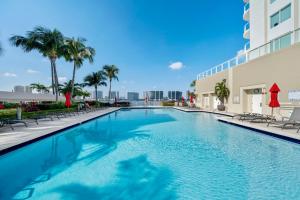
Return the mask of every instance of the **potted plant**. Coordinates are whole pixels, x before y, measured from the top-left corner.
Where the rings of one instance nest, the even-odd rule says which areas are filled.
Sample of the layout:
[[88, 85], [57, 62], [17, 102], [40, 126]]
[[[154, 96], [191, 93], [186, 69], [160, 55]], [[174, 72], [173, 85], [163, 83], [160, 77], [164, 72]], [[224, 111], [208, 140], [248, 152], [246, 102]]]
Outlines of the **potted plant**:
[[229, 89], [227, 87], [226, 83], [226, 79], [223, 79], [222, 82], [217, 83], [215, 87], [215, 93], [221, 104], [217, 107], [219, 111], [225, 111], [225, 104], [224, 106], [225, 100], [227, 101], [229, 97], [230, 93]]

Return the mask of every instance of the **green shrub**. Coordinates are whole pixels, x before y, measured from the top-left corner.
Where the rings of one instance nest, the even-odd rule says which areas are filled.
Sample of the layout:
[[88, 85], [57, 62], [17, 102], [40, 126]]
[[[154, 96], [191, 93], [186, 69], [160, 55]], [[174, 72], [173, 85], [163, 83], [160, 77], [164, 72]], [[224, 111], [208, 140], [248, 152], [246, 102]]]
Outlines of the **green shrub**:
[[165, 101], [161, 102], [161, 105], [164, 106], [175, 106], [175, 101]]
[[20, 104], [16, 103], [12, 103], [4, 102], [4, 104], [3, 104], [5, 109], [8, 109], [15, 108]]
[[[39, 110], [47, 110], [58, 109], [62, 109], [66, 108], [65, 103], [66, 102], [59, 102], [57, 103], [46, 103], [38, 104], [37, 107]], [[78, 104], [79, 103], [72, 103], [71, 109], [72, 108], [76, 108]]]

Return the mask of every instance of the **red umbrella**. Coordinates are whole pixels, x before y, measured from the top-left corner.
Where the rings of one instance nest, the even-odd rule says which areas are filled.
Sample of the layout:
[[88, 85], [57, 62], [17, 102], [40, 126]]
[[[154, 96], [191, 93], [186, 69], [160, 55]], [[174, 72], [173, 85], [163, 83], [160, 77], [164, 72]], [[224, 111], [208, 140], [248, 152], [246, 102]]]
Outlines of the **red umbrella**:
[[65, 95], [66, 101], [65, 102], [65, 106], [68, 108], [72, 105], [71, 100], [71, 93], [69, 92], [68, 91]]
[[270, 101], [269, 106], [270, 107], [272, 108], [272, 116], [273, 114], [273, 108], [279, 107], [280, 107], [280, 104], [278, 100], [278, 94], [280, 91], [280, 89], [276, 83], [274, 83], [272, 87], [270, 89], [271, 97]]
[[190, 95], [190, 103], [193, 104], [194, 100], [194, 99], [193, 95]]

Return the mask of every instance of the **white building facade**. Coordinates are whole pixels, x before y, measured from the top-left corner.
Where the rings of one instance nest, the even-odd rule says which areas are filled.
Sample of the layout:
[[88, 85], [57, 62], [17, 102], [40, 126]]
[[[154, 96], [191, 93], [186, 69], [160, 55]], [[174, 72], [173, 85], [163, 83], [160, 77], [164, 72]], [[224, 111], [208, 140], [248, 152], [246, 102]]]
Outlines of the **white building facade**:
[[239, 52], [237, 56], [211, 68], [197, 75], [196, 87], [197, 101], [197, 106], [203, 108], [211, 110], [218, 109], [218, 104], [217, 97], [214, 90], [217, 83], [226, 80], [226, 84], [230, 91], [229, 97], [225, 104], [228, 112], [237, 113], [247, 112], [265, 114], [271, 114], [272, 112], [269, 106], [270, 96], [269, 90], [275, 82], [281, 90], [278, 97], [281, 107], [276, 110], [275, 115], [280, 116], [289, 116], [294, 107], [300, 107], [300, 86], [299, 82], [300, 66], [299, 62], [300, 48], [300, 0], [244, 0], [245, 4], [243, 18], [245, 20], [244, 33], [243, 35], [248, 41], [243, 50]]
[[[299, 14], [300, 10], [299, 0], [244, 0], [245, 4], [244, 9], [244, 13], [243, 18], [246, 22], [244, 29], [244, 38], [249, 39], [249, 43], [244, 48], [250, 51], [271, 42], [274, 49], [282, 48], [288, 46], [292, 43], [294, 38], [287, 34], [293, 32], [299, 28], [300, 16]], [[284, 37], [276, 41], [272, 41], [282, 37]]]
[[225, 61], [222, 63], [212, 67], [205, 71], [197, 75], [197, 80], [210, 76], [236, 66], [247, 63], [253, 60], [289, 47], [300, 42], [300, 0], [242, 0], [245, 1], [243, 18], [245, 21], [243, 37], [248, 40], [243, 48], [235, 57]]

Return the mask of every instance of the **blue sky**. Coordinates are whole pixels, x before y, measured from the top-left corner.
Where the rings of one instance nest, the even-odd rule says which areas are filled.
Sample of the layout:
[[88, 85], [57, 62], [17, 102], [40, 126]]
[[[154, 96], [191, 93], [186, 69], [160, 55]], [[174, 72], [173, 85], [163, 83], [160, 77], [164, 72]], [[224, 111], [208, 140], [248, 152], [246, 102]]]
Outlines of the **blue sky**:
[[[234, 56], [238, 50], [242, 49], [245, 42], [242, 36], [244, 23], [242, 18], [243, 8], [243, 0], [216, 1], [208, 0], [79, 0], [44, 0], [40, 1], [34, 0], [1, 0], [0, 5], [0, 40], [5, 50], [0, 59], [0, 90], [12, 90], [14, 85], [25, 85], [35, 82], [39, 82], [50, 86], [50, 62], [36, 52], [25, 53], [20, 49], [11, 46], [8, 41], [9, 37], [15, 34], [23, 35], [37, 25], [58, 29], [66, 36], [83, 37], [87, 39], [87, 44], [96, 49], [95, 62], [91, 65], [87, 61], [77, 73], [77, 81], [81, 82], [84, 76], [93, 71], [100, 70], [104, 64], [116, 64], [120, 69], [119, 82], [113, 82], [113, 90], [119, 90], [123, 97], [126, 91], [141, 91], [154, 89], [165, 90], [179, 90], [186, 91], [189, 87], [190, 82], [201, 72]], [[60, 59], [58, 63], [58, 73], [61, 81], [71, 78], [72, 64]], [[106, 93], [107, 87], [102, 89]]]

